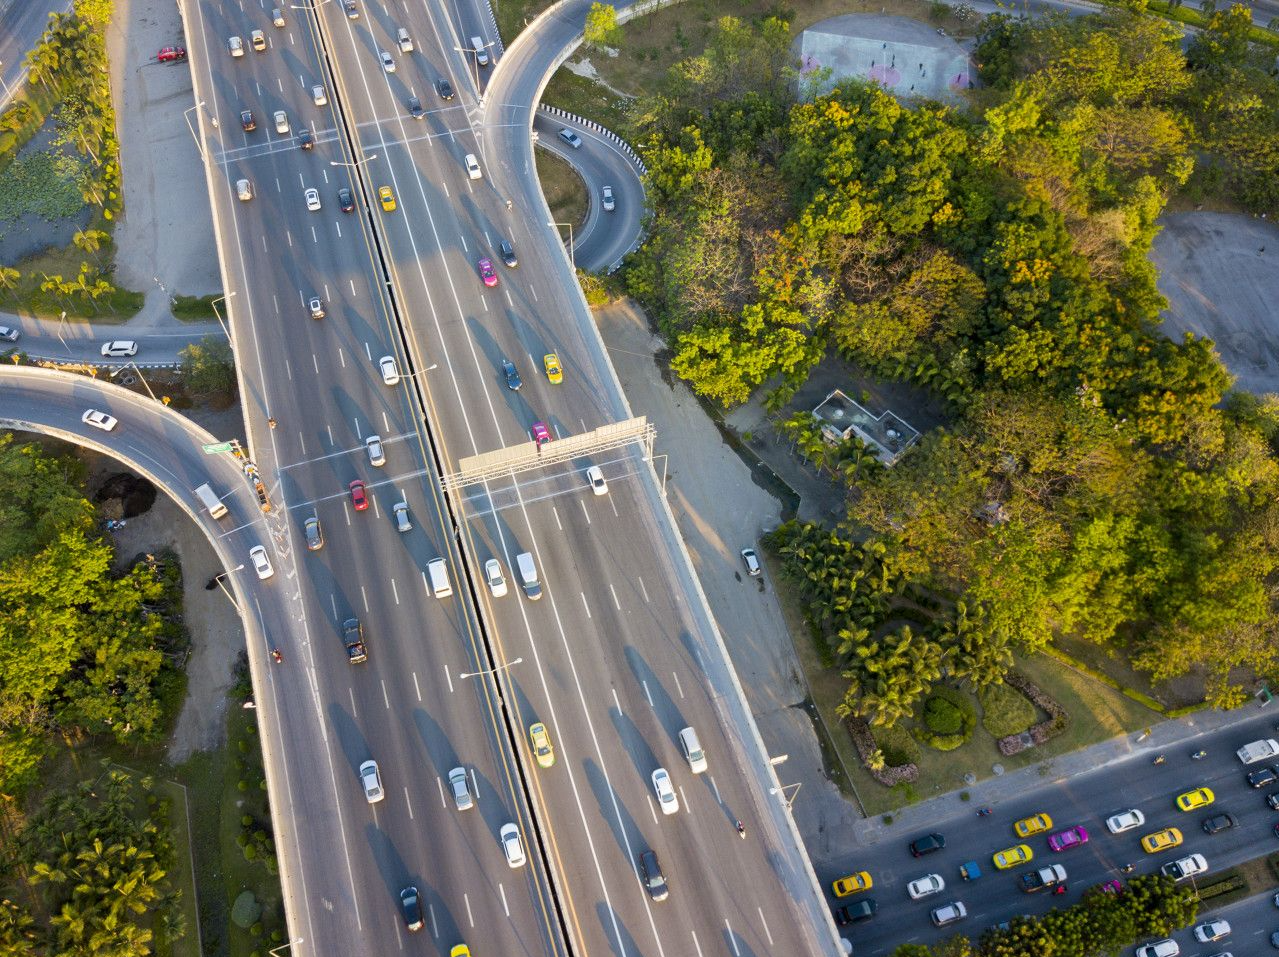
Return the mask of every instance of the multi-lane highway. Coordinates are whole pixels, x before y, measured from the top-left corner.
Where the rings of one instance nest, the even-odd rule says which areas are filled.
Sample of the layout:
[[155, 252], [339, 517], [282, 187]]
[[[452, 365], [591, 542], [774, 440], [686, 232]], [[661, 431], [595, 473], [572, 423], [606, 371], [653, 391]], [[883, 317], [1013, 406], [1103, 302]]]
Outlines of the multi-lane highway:
[[[274, 26], [265, 6], [183, 5], [233, 332], [253, 450], [278, 502], [275, 558], [293, 624], [285, 661], [304, 663], [309, 687], [282, 717], [282, 774], [316, 793], [306, 813], [275, 807], [299, 829], [286, 837], [283, 873], [292, 932], [315, 952], [392, 952], [410, 940], [397, 911], [399, 889], [415, 883], [428, 905], [427, 931], [438, 949], [465, 941], [475, 953], [656, 953], [833, 953], [836, 943], [773, 781], [652, 473], [635, 446], [483, 483], [445, 500], [437, 478], [473, 454], [525, 444], [534, 423], [546, 422], [553, 442], [628, 418], [628, 411], [536, 186], [529, 152], [507, 150], [503, 135], [529, 143], [529, 112], [505, 130], [482, 124], [475, 57], [457, 51], [474, 36], [493, 41], [483, 8], [357, 3], [353, 19], [338, 2], [286, 13], [284, 27]], [[370, 661], [350, 666], [338, 640], [341, 622], [354, 614], [364, 622]], [[467, 766], [478, 789], [477, 811], [454, 810], [444, 782], [456, 765]], [[637, 858], [655, 849], [672, 891], [654, 902], [641, 884]], [[695, 775], [675, 742], [685, 726], [695, 727], [710, 760], [707, 772]], [[536, 603], [522, 596], [513, 568], [519, 552], [533, 555], [544, 594]], [[527, 727], [538, 720], [548, 725], [556, 760], [540, 768], [527, 752]], [[367, 805], [355, 772], [370, 757], [379, 761], [387, 799]], [[510, 868], [498, 835], [509, 820], [519, 825], [530, 863]], [[679, 812], [663, 815], [649, 779], [657, 767], [670, 770]], [[454, 590], [446, 599], [433, 595], [424, 570], [436, 556], [446, 559]], [[480, 568], [493, 557], [502, 564], [510, 588], [502, 598], [485, 589]], [[299, 532], [311, 515], [322, 523], [325, 546], [308, 554]], [[604, 468], [609, 492], [593, 496], [583, 477], [590, 463]], [[397, 533], [391, 506], [407, 501], [414, 528]], [[357, 512], [347, 485], [367, 482], [371, 507]], [[364, 441], [376, 433], [385, 447], [386, 464], [373, 466]], [[550, 382], [542, 358], [552, 352], [563, 362], [563, 381]], [[384, 384], [377, 361], [393, 355], [401, 379]], [[517, 366], [523, 387], [510, 390], [501, 360]], [[493, 261], [498, 284], [481, 283], [480, 258]], [[502, 264], [500, 241], [512, 242], [519, 266]], [[465, 155], [478, 156], [480, 176], [467, 176]], [[354, 210], [340, 209], [341, 189], [351, 189]], [[237, 199], [240, 179], [249, 180], [252, 200]], [[412, 52], [396, 43], [400, 27], [412, 37]], [[262, 30], [266, 49], [252, 49], [252, 30]], [[314, 149], [299, 148], [302, 129], [312, 132]], [[243, 40], [243, 56], [230, 54], [231, 36]]]

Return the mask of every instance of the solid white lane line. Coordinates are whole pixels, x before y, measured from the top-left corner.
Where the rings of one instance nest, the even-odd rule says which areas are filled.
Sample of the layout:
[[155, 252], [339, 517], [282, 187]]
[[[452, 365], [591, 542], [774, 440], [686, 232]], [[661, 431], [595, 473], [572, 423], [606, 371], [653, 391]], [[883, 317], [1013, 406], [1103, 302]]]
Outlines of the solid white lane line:
[[418, 680], [415, 672], [413, 672], [412, 677], [416, 697], [419, 704], [422, 700], [422, 696]]
[[501, 897], [503, 910], [508, 919], [511, 915], [509, 904], [505, 895], [504, 884], [499, 883], [499, 892]]
[[622, 610], [620, 604], [617, 594], [614, 587], [610, 581], [609, 588], [612, 595], [613, 599], [616, 610], [620, 612]]
[[335, 595], [330, 594], [330, 598], [332, 610], [333, 616], [335, 622], [338, 618], [338, 612], [336, 606], [336, 600]]
[[372, 360], [372, 355], [371, 348], [366, 340], [364, 344], [366, 354], [366, 358], [371, 362]]
[[392, 588], [395, 604], [398, 606], [400, 603], [398, 592], [395, 579], [391, 577], [390, 582]]
[[737, 944], [737, 936], [733, 929], [727, 917], [724, 921], [726, 931], [729, 935], [729, 939], [733, 944], [734, 953], [740, 956], [741, 955], [741, 951]]
[[472, 792], [477, 805], [480, 797], [479, 782], [474, 766], [470, 770], [472, 781]]
[[529, 291], [535, 303], [539, 301], [534, 288], [531, 284], [528, 287]]
[[286, 234], [285, 232], [288, 247], [291, 249], [293, 245], [291, 230], [286, 230]]
[[409, 816], [411, 820], [414, 819], [413, 809], [410, 795], [407, 786], [404, 788], [404, 792], [407, 808], [408, 806]]
[[439, 937], [439, 928], [434, 909], [433, 904], [428, 907], [430, 917], [430, 921], [432, 928], [432, 935], [437, 938]]
[[619, 715], [624, 714], [616, 688], [616, 685], [611, 689], [614, 700], [615, 709]]
[[355, 284], [353, 279], [349, 280], [349, 285], [352, 297], [355, 297], [357, 294]]
[[391, 433], [391, 425], [387, 416], [386, 409], [382, 410], [382, 415], [384, 422], [383, 432], [387, 434]]
[[697, 957], [701, 957], [703, 952], [696, 934], [695, 931], [690, 931], [693, 941]]
[[336, 228], [339, 240], [342, 236], [340, 221], [339, 219], [336, 223]]
[[380, 684], [384, 701], [384, 708], [389, 711], [391, 707], [385, 681], [381, 681]]
[[651, 691], [648, 684], [647, 680], [643, 680], [641, 683], [641, 687], [644, 695], [651, 709], [655, 707]]
[[586, 508], [585, 503], [580, 497], [578, 501], [581, 508], [583, 514], [586, 520], [588, 525], [592, 523], [587, 509]]
[[337, 356], [339, 360], [340, 366], [343, 370], [346, 368], [344, 351], [340, 346], [337, 351]]
[[320, 375], [320, 371], [318, 367], [318, 358], [316, 354], [312, 353], [314, 371], [317, 377]]
[[310, 227], [312, 234], [314, 244], [318, 244], [318, 237], [316, 229], [314, 225]]
[[673, 672], [672, 675], [677, 690], [678, 696], [682, 701], [686, 698], [682, 688], [682, 685], [679, 679], [678, 673]]
[[430, 597], [430, 590], [425, 571], [421, 571], [421, 574], [424, 591], [427, 597]]
[[331, 446], [335, 444], [334, 437], [332, 431], [331, 425], [326, 424], [326, 428], [328, 433], [329, 442]]
[[299, 443], [301, 447], [301, 452], [304, 457], [307, 453], [305, 443], [305, 438], [302, 432], [298, 432], [299, 439]]
[[446, 665], [445, 670], [446, 682], [448, 686], [450, 694], [454, 691], [451, 673], [451, 671]]
[[350, 709], [352, 718], [358, 718], [358, 709], [353, 690], [349, 688], [348, 693], [350, 700]]
[[278, 296], [274, 293], [272, 293], [272, 299], [275, 311], [277, 318], [280, 314], [280, 309], [278, 300]]
[[614, 501], [614, 497], [610, 495], [608, 497], [610, 505], [611, 506], [615, 516], [620, 518], [620, 515], [617, 509], [616, 505]]
[[473, 929], [475, 926], [475, 921], [469, 898], [469, 893], [464, 893], [464, 903], [467, 915], [468, 925]]
[[584, 592], [579, 592], [581, 597], [583, 606], [588, 619], [592, 618], [589, 606]]
[[363, 584], [361, 584], [360, 588], [364, 610], [367, 614], [369, 611], [369, 606], [367, 598], [366, 590]]
[[291, 381], [292, 380], [291, 361], [285, 358], [286, 377]]
[[637, 575], [637, 580], [640, 586], [644, 599], [645, 603], [652, 603], [647, 592], [642, 578]]
[[552, 511], [555, 518], [558, 530], [563, 531], [563, 527], [559, 519], [558, 510], [552, 505]]

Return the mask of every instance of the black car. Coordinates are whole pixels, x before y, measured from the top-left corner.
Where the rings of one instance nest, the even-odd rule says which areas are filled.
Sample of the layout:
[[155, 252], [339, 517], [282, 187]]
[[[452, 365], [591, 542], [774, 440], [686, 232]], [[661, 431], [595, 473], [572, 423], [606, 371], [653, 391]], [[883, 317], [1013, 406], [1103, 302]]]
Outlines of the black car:
[[344, 7], [346, 15], [348, 19], [355, 20], [359, 18], [359, 11], [355, 0], [344, 0]]
[[513, 391], [518, 391], [522, 385], [522, 380], [514, 364], [508, 359], [502, 359], [502, 369], [508, 388]]
[[875, 899], [869, 898], [843, 907], [836, 910], [835, 915], [837, 924], [844, 925], [867, 920], [874, 916], [877, 911], [877, 903]]
[[425, 115], [425, 111], [418, 97], [414, 96], [410, 96], [407, 100], [407, 107], [411, 116], [416, 119], [422, 119]]
[[1250, 786], [1254, 788], [1259, 788], [1274, 784], [1279, 781], [1279, 775], [1273, 767], [1264, 767], [1249, 773], [1246, 778]]
[[643, 882], [653, 901], [664, 901], [668, 896], [668, 886], [661, 869], [655, 852], [650, 849], [641, 853], [639, 857], [639, 866], [641, 871]]
[[920, 857], [944, 849], [946, 845], [945, 837], [939, 833], [933, 833], [913, 841], [910, 845], [910, 852], [915, 857]]
[[416, 886], [409, 886], [400, 892], [402, 912], [408, 931], [418, 931], [424, 926], [420, 899]]
[[1235, 827], [1237, 823], [1233, 816], [1227, 813], [1222, 813], [1205, 818], [1202, 822], [1201, 827], [1205, 833], [1211, 835]]
[[256, 123], [252, 111], [248, 110], [243, 110], [240, 114], [241, 121], [243, 130], [247, 132], [256, 129]]
[[507, 240], [502, 240], [499, 245], [499, 252], [502, 259], [506, 266], [512, 268], [518, 266], [518, 261], [511, 242]]
[[310, 130], [304, 129], [298, 132], [297, 140], [299, 147], [304, 150], [312, 150], [314, 147], [314, 137]]
[[341, 211], [347, 213], [354, 212], [355, 206], [352, 191], [348, 188], [342, 186], [338, 191], [338, 198]]
[[448, 101], [454, 98], [454, 91], [447, 79], [442, 77], [437, 80], [435, 85], [439, 96], [444, 100]]

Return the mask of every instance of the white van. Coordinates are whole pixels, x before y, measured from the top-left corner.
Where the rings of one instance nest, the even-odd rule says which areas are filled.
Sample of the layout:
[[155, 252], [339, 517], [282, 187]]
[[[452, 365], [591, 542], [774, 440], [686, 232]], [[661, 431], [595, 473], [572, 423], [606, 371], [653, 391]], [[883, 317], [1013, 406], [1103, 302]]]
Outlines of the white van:
[[700, 745], [695, 729], [690, 726], [681, 730], [678, 736], [681, 749], [693, 773], [698, 774], [705, 772], [708, 766], [705, 754]]
[[470, 41], [472, 48], [475, 52], [477, 64], [482, 67], [488, 66], [489, 62], [489, 57], [485, 43], [480, 37], [471, 37]]
[[516, 555], [516, 567], [527, 598], [534, 600], [540, 599], [542, 591], [532, 553], [524, 552]]
[[194, 493], [207, 510], [212, 518], [217, 519], [225, 516], [228, 512], [227, 507], [214, 492], [210, 485], [206, 483], [196, 488]]
[[447, 564], [444, 558], [437, 558], [430, 561], [427, 566], [427, 572], [432, 590], [436, 598], [443, 598], [451, 596], [453, 592], [448, 573]]

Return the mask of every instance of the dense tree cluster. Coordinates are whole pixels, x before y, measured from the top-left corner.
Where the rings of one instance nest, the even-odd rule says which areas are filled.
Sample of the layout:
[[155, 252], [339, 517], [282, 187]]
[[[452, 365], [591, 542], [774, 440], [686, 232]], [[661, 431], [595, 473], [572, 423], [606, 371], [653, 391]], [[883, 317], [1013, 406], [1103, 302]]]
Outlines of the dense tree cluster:
[[1016, 651], [1033, 652], [1063, 633], [1117, 646], [1157, 680], [1206, 666], [1212, 700], [1227, 705], [1243, 694], [1227, 681], [1235, 667], [1263, 671], [1275, 667], [1279, 407], [1272, 398], [1224, 397], [1230, 381], [1208, 341], [1164, 336], [1150, 246], [1169, 195], [1213, 178], [1247, 203], [1274, 203], [1279, 159], [1279, 85], [1247, 47], [1238, 10], [1218, 14], [1183, 54], [1180, 33], [1164, 21], [1129, 10], [1033, 23], [992, 16], [984, 25], [978, 55], [989, 86], [969, 113], [932, 103], [905, 105], [875, 87], [849, 82], [829, 95], [792, 100], [785, 25], [772, 19], [754, 30], [727, 18], [707, 53], [675, 68], [662, 93], [638, 108], [654, 209], [651, 238], [628, 268], [629, 288], [652, 309], [673, 345], [672, 368], [705, 396], [731, 407], [768, 380], [781, 382], [767, 400], [779, 409], [830, 347], [885, 378], [907, 379], [949, 401], [954, 419], [889, 470], [861, 466], [855, 448], [819, 450], [811, 421], [792, 416], [780, 426], [808, 456], [852, 486], [848, 521], [833, 531], [787, 527], [774, 538], [850, 678], [846, 710], [886, 726], [911, 713], [941, 673], [968, 679], [977, 687], [1000, 682]]
[[67, 957], [91, 954], [103, 957], [144, 957], [153, 952], [157, 926], [162, 940], [171, 942], [183, 933], [179, 891], [171, 887], [167, 874], [173, 864], [174, 849], [166, 817], [166, 802], [149, 801], [144, 814], [141, 791], [150, 791], [150, 781], [137, 782], [120, 770], [107, 770], [97, 781], [49, 798], [25, 825], [11, 846], [3, 848], [11, 877], [23, 876], [32, 887], [44, 889], [38, 912], [48, 913], [47, 924], [37, 920], [19, 901], [0, 901], [0, 952], [11, 957]]
[[1043, 957], [1050, 954], [1056, 957], [1093, 957], [1104, 954], [1115, 954], [1135, 940], [1166, 935], [1194, 921], [1199, 903], [1191, 887], [1178, 885], [1168, 878], [1154, 875], [1135, 878], [1118, 894], [1095, 890], [1086, 894], [1080, 903], [1069, 908], [1051, 911], [1041, 917], [1017, 917], [1009, 928], [989, 930], [976, 943], [960, 935], [938, 945], [902, 944], [893, 951], [893, 957]]
[[163, 611], [178, 589], [175, 570], [145, 560], [123, 575], [112, 572], [114, 548], [97, 530], [94, 506], [84, 498], [75, 461], [50, 457], [34, 445], [17, 445], [9, 434], [0, 436], [0, 794], [10, 795], [31, 784], [50, 742], [57, 737], [72, 740], [84, 734], [104, 734], [123, 744], [150, 741], [162, 734], [166, 707], [181, 679], [170, 657], [185, 643], [180, 625], [166, 621]]

